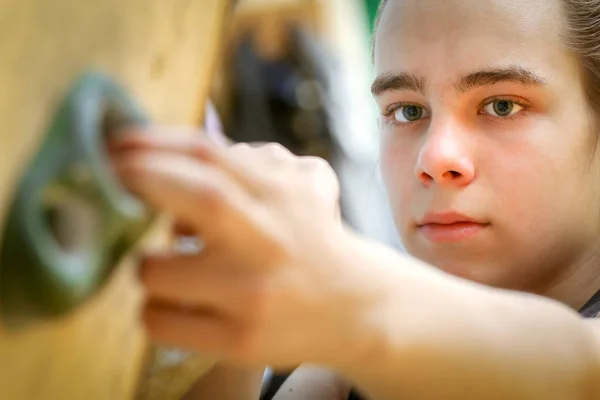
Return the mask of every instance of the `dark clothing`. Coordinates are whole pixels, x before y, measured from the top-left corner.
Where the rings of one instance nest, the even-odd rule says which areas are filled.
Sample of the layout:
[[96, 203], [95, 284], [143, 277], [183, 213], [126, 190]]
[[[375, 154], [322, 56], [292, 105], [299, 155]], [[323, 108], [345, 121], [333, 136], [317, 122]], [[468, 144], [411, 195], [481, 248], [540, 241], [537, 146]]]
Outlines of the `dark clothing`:
[[592, 297], [588, 301], [578, 312], [585, 318], [593, 318], [597, 317], [600, 312], [600, 290]]

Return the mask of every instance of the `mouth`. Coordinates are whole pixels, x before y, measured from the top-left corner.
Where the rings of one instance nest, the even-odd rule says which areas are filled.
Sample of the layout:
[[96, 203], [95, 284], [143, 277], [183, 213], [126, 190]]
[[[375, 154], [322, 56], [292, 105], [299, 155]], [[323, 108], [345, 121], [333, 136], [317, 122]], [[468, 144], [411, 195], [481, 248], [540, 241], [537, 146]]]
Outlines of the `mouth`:
[[474, 219], [458, 213], [452, 212], [446, 213], [428, 213], [417, 225], [417, 230], [431, 242], [441, 243], [456, 242], [471, 238], [479, 234], [489, 226], [489, 223]]

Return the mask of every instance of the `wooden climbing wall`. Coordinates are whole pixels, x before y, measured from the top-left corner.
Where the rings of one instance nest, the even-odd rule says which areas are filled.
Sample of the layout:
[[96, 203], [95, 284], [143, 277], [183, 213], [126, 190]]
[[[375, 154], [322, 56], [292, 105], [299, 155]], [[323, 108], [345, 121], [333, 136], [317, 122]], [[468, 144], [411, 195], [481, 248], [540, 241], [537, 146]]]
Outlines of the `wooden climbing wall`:
[[[91, 68], [103, 71], [121, 82], [155, 122], [173, 125], [187, 125], [201, 122], [225, 18], [230, 5], [228, 0], [0, 0], [0, 171], [0, 227], [5, 219], [12, 190], [29, 159], [34, 153], [55, 110], [69, 86], [78, 75]], [[13, 400], [63, 399], [114, 400], [134, 398], [149, 359], [147, 343], [137, 318], [141, 295], [136, 283], [133, 258], [128, 258], [98, 296], [70, 316], [27, 331], [15, 333], [0, 332], [0, 399]], [[164, 229], [158, 227], [155, 234], [148, 238], [146, 246], [163, 246], [166, 242]], [[196, 360], [196, 373], [203, 364]]]

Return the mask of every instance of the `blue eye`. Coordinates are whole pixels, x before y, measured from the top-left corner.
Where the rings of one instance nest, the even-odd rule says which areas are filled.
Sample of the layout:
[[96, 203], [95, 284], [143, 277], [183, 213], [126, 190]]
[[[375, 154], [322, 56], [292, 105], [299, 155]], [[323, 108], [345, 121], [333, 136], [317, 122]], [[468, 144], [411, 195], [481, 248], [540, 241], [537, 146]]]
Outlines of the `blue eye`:
[[402, 123], [408, 123], [412, 122], [428, 117], [427, 111], [422, 107], [415, 105], [402, 105], [397, 108], [393, 113], [393, 117], [395, 122]]
[[494, 100], [486, 104], [482, 109], [485, 114], [494, 116], [499, 117], [506, 117], [511, 116], [519, 112], [525, 108], [513, 101], [509, 100], [497, 99], [499, 100]]

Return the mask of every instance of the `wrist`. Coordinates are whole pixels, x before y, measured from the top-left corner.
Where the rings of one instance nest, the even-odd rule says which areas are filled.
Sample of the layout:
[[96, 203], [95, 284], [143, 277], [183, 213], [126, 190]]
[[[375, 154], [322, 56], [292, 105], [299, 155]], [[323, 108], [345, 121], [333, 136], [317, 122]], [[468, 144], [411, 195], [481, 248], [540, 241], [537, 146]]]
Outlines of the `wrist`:
[[[393, 300], [397, 291], [402, 289], [398, 284], [398, 262], [402, 258], [392, 250], [349, 232], [344, 239], [344, 245], [339, 247], [342, 251], [339, 258], [348, 282], [344, 284], [348, 290], [344, 295], [343, 307], [338, 308], [338, 314], [345, 315], [346, 321], [333, 328], [333, 334], [326, 336], [334, 338], [344, 338], [344, 340], [330, 340], [337, 345], [330, 358], [322, 364], [328, 365], [349, 378], [354, 379], [358, 372], [364, 373], [382, 361], [381, 357], [388, 352], [391, 345], [390, 338], [399, 337], [393, 333], [397, 329], [392, 325], [397, 319], [392, 315], [402, 315], [402, 304]], [[335, 330], [340, 326], [344, 327], [343, 331]]]
[[374, 388], [386, 390], [387, 385], [397, 386], [403, 378], [410, 376], [410, 360], [421, 357], [416, 353], [426, 353], [426, 345], [437, 335], [433, 332], [423, 330], [431, 325], [422, 321], [435, 321], [444, 308], [429, 296], [434, 293], [441, 298], [452, 299], [457, 292], [456, 281], [430, 266], [378, 243], [350, 234], [346, 247], [345, 264], [350, 266], [349, 271], [356, 276], [354, 286], [354, 308], [349, 339], [338, 351], [339, 356], [332, 367], [351, 381], [366, 389], [369, 393], [375, 395], [370, 389]]

